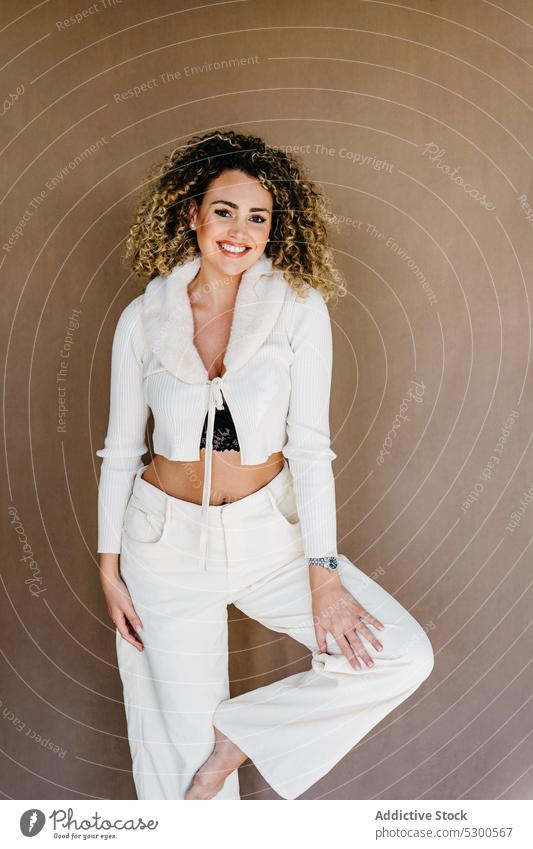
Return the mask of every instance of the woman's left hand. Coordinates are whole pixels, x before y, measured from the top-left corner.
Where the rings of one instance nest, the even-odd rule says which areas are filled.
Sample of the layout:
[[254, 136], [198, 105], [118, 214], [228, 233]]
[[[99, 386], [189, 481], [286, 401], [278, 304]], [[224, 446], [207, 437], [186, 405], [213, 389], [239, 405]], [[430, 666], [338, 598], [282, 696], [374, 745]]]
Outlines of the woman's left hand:
[[310, 570], [310, 577], [312, 596], [313, 620], [317, 641], [320, 651], [327, 653], [326, 635], [329, 631], [352, 666], [356, 669], [361, 667], [360, 658], [371, 668], [374, 664], [358, 634], [364, 635], [378, 651], [384, 647], [363, 621], [363, 619], [380, 630], [384, 628], [383, 624], [364, 608], [357, 600], [342, 584], [339, 576], [314, 565]]

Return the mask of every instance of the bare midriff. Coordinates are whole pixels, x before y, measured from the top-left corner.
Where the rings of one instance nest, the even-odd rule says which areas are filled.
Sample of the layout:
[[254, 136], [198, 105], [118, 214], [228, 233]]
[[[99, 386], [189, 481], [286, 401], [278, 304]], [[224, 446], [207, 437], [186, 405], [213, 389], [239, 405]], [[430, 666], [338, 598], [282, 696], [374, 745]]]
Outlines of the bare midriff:
[[[271, 454], [265, 462], [255, 465], [241, 466], [240, 451], [212, 451], [212, 464], [210, 505], [218, 505], [238, 500], [249, 495], [265, 486], [283, 469], [284, 457], [281, 451]], [[201, 505], [204, 479], [205, 449], [201, 448], [199, 461], [172, 461], [161, 455], [155, 455], [152, 461], [142, 474], [144, 480], [162, 490], [168, 495], [190, 502]]]

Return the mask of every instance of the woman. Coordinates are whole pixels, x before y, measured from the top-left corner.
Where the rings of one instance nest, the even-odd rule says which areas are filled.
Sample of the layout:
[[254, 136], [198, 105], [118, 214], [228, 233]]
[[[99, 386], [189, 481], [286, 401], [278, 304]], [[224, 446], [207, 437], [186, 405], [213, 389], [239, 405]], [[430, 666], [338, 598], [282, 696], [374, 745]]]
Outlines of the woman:
[[[433, 668], [433, 650], [423, 627], [391, 596], [337, 551], [335, 494], [329, 426], [332, 343], [327, 300], [346, 291], [333, 265], [325, 227], [329, 217], [320, 194], [293, 159], [257, 138], [228, 131], [197, 137], [165, 159], [140, 207], [126, 245], [135, 272], [153, 279], [119, 316], [112, 349], [110, 414], [99, 483], [99, 553], [101, 581], [110, 615], [116, 626], [116, 645], [138, 799], [240, 799], [237, 768], [249, 757], [281, 798], [295, 799], [328, 772], [369, 730], [417, 689]], [[228, 676], [227, 607], [230, 603], [274, 631], [292, 636], [312, 652], [311, 669], [230, 699]], [[144, 466], [145, 430], [150, 408], [154, 418], [154, 459]]]

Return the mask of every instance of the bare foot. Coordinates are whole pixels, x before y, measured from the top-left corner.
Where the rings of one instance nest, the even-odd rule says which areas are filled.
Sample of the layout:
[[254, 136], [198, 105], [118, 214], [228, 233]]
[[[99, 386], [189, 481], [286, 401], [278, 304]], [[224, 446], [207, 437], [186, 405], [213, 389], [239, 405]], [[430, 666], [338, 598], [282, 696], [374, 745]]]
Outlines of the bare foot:
[[234, 743], [215, 727], [215, 748], [213, 752], [195, 774], [192, 785], [185, 795], [185, 800], [205, 800], [213, 798], [222, 788], [227, 777], [248, 758]]

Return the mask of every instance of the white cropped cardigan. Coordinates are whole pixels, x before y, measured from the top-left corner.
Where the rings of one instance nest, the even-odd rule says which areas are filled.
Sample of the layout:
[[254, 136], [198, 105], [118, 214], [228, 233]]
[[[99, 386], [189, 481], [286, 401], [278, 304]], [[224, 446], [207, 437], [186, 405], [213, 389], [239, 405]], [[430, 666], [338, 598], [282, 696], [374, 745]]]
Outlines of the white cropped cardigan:
[[258, 465], [280, 449], [288, 460], [306, 557], [336, 554], [336, 500], [332, 460], [337, 457], [330, 447], [329, 410], [332, 363], [332, 338], [329, 312], [321, 293], [309, 286], [304, 297], [298, 295], [264, 253], [241, 277], [224, 361], [225, 373], [211, 381], [194, 342], [194, 320], [187, 288], [200, 269], [200, 255], [174, 268], [167, 277], [157, 276], [148, 283], [144, 292], [129, 303], [118, 318], [112, 348], [109, 426], [103, 447], [95, 452], [102, 459], [98, 500], [98, 552], [120, 553], [123, 520], [136, 473], [143, 464], [141, 458], [147, 452], [146, 425], [150, 408], [154, 417], [153, 451], [171, 460], [199, 461], [199, 447], [206, 414], [208, 419], [199, 557], [205, 569], [207, 558], [207, 527], [211, 474], [214, 409], [221, 406], [222, 392], [234, 421], [243, 465]]

